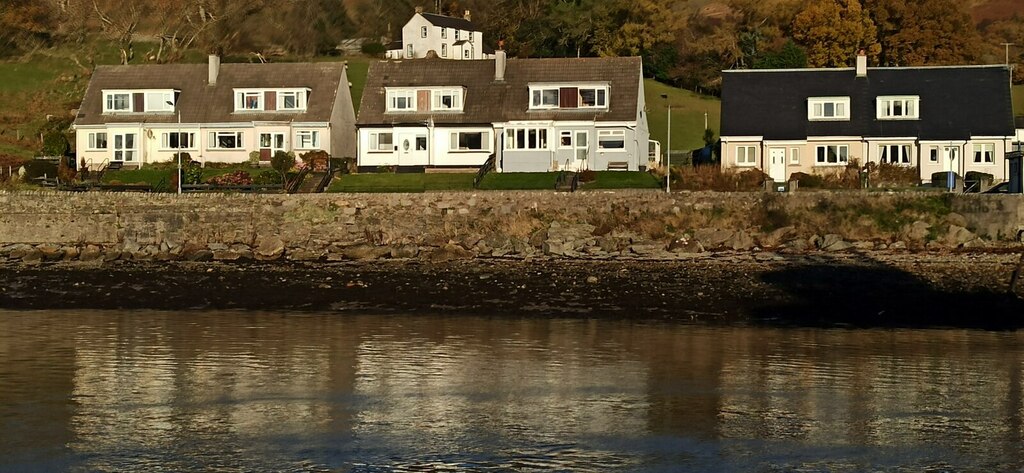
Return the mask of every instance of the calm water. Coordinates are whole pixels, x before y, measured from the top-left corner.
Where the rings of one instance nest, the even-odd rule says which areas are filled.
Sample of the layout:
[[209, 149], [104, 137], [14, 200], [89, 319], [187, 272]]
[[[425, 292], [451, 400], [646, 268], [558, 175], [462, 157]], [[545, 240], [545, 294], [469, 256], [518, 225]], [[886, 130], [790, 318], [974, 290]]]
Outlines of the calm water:
[[973, 471], [1019, 470], [1024, 464], [1023, 334], [954, 330], [841, 330], [709, 327], [613, 321], [215, 313], [0, 312], [0, 471], [463, 471]]

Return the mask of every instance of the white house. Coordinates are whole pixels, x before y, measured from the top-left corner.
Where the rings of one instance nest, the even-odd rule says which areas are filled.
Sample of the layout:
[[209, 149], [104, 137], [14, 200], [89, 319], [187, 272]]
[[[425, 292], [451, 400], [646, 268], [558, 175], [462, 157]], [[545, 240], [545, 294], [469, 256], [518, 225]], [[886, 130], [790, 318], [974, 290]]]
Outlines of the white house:
[[408, 59], [432, 57], [459, 60], [473, 60], [493, 58], [494, 50], [484, 45], [482, 32], [471, 21], [470, 11], [466, 10], [463, 18], [459, 18], [430, 13], [424, 13], [422, 7], [417, 7], [416, 12], [402, 29], [402, 38], [389, 44], [386, 55], [387, 59]]
[[996, 181], [1006, 180], [1009, 172], [1005, 158], [1015, 138], [1010, 91], [1010, 70], [1005, 66], [886, 67], [868, 68], [865, 56], [859, 56], [857, 68], [727, 71], [723, 74], [722, 103], [722, 167], [760, 169], [777, 182], [786, 181], [795, 172], [822, 174], [844, 168], [849, 164], [886, 163], [916, 168], [923, 182], [930, 182], [933, 172], [954, 172], [963, 177], [969, 170], [991, 174]]
[[499, 172], [540, 172], [563, 169], [640, 170], [647, 168], [649, 134], [645, 109], [641, 58], [610, 58], [506, 59], [504, 51], [497, 51], [495, 60], [453, 61], [430, 59], [411, 61], [382, 61], [371, 64], [357, 122], [359, 141], [358, 166], [368, 170], [381, 166], [409, 168], [480, 167], [493, 153]]
[[245, 162], [255, 150], [265, 160], [278, 151], [293, 151], [298, 154], [319, 149], [338, 157], [355, 156], [354, 113], [345, 63], [221, 64], [218, 56], [211, 56], [208, 64], [185, 64], [118, 66], [101, 66], [94, 71], [75, 122], [77, 157], [95, 169], [105, 162], [119, 162], [130, 167], [171, 160], [179, 150], [202, 162]]

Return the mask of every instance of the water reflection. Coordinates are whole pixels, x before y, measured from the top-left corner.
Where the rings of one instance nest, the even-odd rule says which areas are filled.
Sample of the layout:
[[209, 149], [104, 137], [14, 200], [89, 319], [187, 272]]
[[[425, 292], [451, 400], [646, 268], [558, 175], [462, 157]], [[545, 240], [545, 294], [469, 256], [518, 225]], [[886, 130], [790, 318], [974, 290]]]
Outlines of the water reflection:
[[255, 314], [247, 313], [116, 313], [0, 312], [0, 471], [272, 470], [277, 471], [673, 471], [681, 468], [704, 471], [829, 471], [954, 469], [1003, 470], [1024, 467], [1021, 381], [1023, 334], [951, 330], [839, 330], [700, 327], [670, 324], [580, 320]]

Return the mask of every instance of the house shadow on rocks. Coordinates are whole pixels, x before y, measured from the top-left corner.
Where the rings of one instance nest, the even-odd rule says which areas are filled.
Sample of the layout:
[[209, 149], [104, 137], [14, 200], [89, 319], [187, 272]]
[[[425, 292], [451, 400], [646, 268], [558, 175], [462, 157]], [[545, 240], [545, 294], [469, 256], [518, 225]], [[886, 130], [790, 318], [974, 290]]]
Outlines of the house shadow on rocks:
[[854, 260], [820, 257], [811, 262], [799, 262], [762, 274], [761, 280], [779, 294], [778, 303], [766, 303], [752, 313], [755, 322], [776, 325], [800, 326], [901, 327], [950, 327], [997, 330], [1024, 329], [1024, 299], [1007, 291], [1010, 274], [997, 275], [1002, 284], [987, 288], [946, 288], [889, 264], [861, 255]]

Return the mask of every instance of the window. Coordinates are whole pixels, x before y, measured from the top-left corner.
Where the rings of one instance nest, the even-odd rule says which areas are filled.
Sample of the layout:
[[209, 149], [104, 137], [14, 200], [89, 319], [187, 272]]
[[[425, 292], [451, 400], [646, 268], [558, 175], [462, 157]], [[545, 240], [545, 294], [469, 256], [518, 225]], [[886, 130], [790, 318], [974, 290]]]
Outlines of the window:
[[469, 48], [464, 48], [463, 55], [465, 60], [466, 59], [470, 59], [471, 57], [471, 52]]
[[752, 166], [756, 164], [756, 146], [738, 146], [736, 149], [736, 164], [742, 166]]
[[108, 145], [107, 140], [107, 132], [98, 132], [94, 133], [88, 133], [88, 150], [103, 150], [107, 149]]
[[369, 135], [369, 152], [390, 152], [394, 151], [393, 140], [393, 135], [389, 132], [371, 132]]
[[195, 149], [195, 134], [190, 132], [174, 132], [170, 133], [161, 133], [161, 149], [169, 150], [184, 149]]
[[277, 110], [302, 110], [306, 109], [306, 91], [281, 91], [277, 93]]
[[937, 163], [938, 161], [938, 148], [933, 146], [930, 150], [929, 161], [933, 163]]
[[264, 109], [263, 104], [263, 91], [236, 91], [235, 96], [235, 111], [260, 111]]
[[808, 120], [849, 120], [850, 97], [824, 97], [822, 98], [812, 98], [808, 99]]
[[911, 156], [910, 145], [906, 144], [886, 144], [879, 146], [879, 160], [881, 163], [900, 164], [911, 164]]
[[544, 88], [532, 89], [531, 87], [531, 108], [557, 108], [559, 105], [559, 88]]
[[793, 147], [795, 148], [790, 148], [790, 163], [793, 164], [799, 164], [800, 162], [800, 148], [797, 148]]
[[456, 41], [460, 39], [460, 30], [456, 29], [455, 28], [454, 34], [454, 38]]
[[145, 93], [144, 106], [146, 112], [173, 112], [175, 109], [174, 91], [151, 91]]
[[104, 112], [132, 112], [132, 94], [127, 92], [105, 92], [104, 107]]
[[112, 161], [118, 161], [131, 162], [135, 161], [136, 153], [136, 134], [132, 133], [125, 133], [121, 134], [115, 133], [113, 136], [113, 154]]
[[422, 27], [421, 28], [421, 38], [427, 38], [428, 34], [428, 27], [424, 26]]
[[320, 148], [320, 138], [319, 131], [315, 130], [302, 130], [297, 132], [297, 149], [316, 149]]
[[603, 130], [598, 132], [598, 149], [611, 150], [624, 150], [625, 146], [625, 130]]
[[413, 58], [414, 56], [414, 51], [413, 44], [408, 44], [406, 50], [407, 59], [408, 58]]
[[985, 144], [974, 144], [974, 163], [990, 164], [994, 163], [995, 145], [991, 143]]
[[603, 108], [607, 107], [607, 88], [578, 88], [579, 98], [579, 108]]
[[462, 110], [462, 90], [458, 89], [445, 89], [443, 90], [434, 90], [432, 96], [432, 110], [438, 111], [457, 110]]
[[440, 28], [441, 34], [441, 38], [443, 39], [447, 39], [447, 28], [442, 27]]
[[489, 132], [451, 132], [450, 151], [479, 151], [488, 150]]
[[817, 147], [816, 152], [816, 163], [819, 165], [844, 165], [848, 163], [849, 157], [849, 149], [848, 145], [822, 145]]
[[506, 148], [512, 150], [534, 150], [547, 149], [547, 134], [548, 130], [545, 128], [511, 128], [506, 131]]
[[241, 149], [243, 146], [243, 132], [209, 132], [209, 140], [208, 149]]
[[560, 131], [559, 148], [572, 148], [573, 144], [572, 137], [572, 131]]
[[442, 43], [441, 46], [441, 57], [446, 58], [448, 53], [447, 48], [448, 45], [446, 43]]
[[877, 119], [915, 119], [919, 118], [919, 102], [920, 100], [918, 96], [907, 96], [903, 97], [878, 97], [876, 101]]
[[414, 90], [387, 90], [387, 101], [388, 99], [387, 111], [391, 112], [396, 111], [416, 111], [416, 95]]

